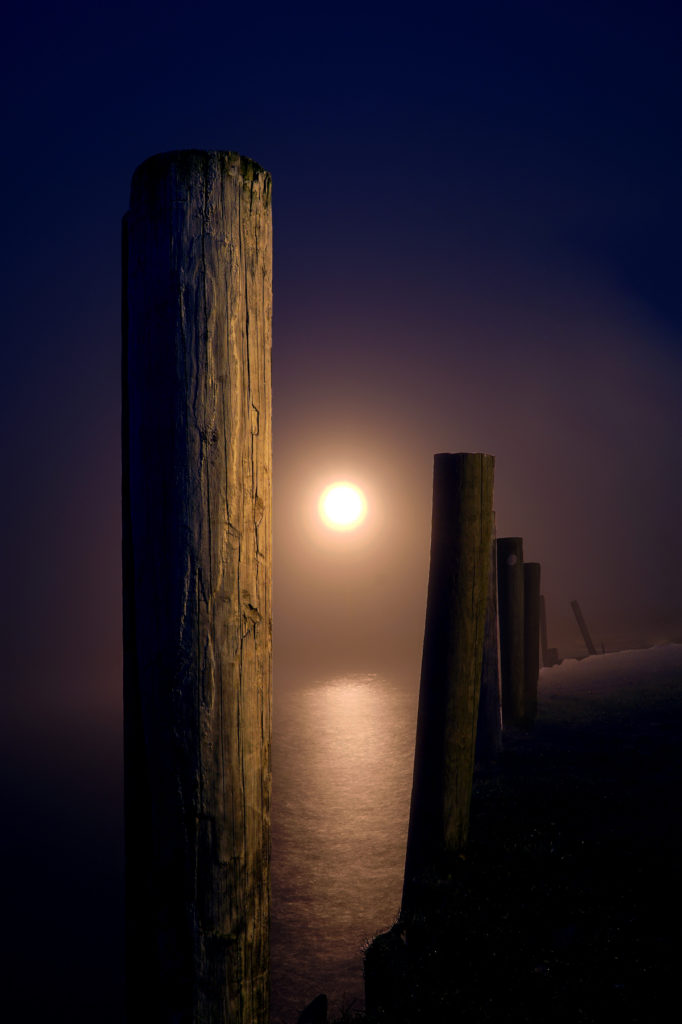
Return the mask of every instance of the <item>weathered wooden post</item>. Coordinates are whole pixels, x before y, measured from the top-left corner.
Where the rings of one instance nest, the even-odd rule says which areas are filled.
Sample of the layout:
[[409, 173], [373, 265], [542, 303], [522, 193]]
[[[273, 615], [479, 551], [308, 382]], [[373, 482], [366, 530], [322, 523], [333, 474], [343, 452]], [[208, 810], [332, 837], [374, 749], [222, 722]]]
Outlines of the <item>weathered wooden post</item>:
[[434, 880], [447, 865], [448, 856], [461, 849], [467, 838], [489, 580], [494, 464], [494, 457], [488, 454], [437, 454], [434, 459], [433, 505], [430, 565], [412, 793], [403, 896], [403, 914], [409, 916], [418, 902], [421, 883]]
[[123, 516], [127, 1022], [131, 1024], [263, 1024], [269, 1020], [269, 926], [271, 627], [271, 243], [270, 176], [254, 163], [233, 153], [186, 151], [152, 157], [134, 172], [123, 243]]
[[548, 647], [548, 638], [546, 608], [546, 601], [544, 595], [540, 595], [540, 622], [541, 640], [542, 662], [543, 667], [552, 667], [559, 663], [558, 649]]
[[521, 725], [523, 718], [524, 653], [524, 602], [523, 551], [522, 538], [510, 537], [497, 539], [498, 597], [499, 601], [500, 668], [502, 701], [502, 716], [503, 728]]
[[573, 611], [588, 651], [589, 655], [596, 655], [597, 651], [591, 636], [577, 599], [570, 602]]
[[531, 725], [537, 717], [537, 708], [540, 642], [540, 584], [541, 568], [539, 563], [525, 562], [523, 566], [524, 594], [524, 678], [523, 717], [526, 724]]
[[541, 641], [542, 663], [543, 667], [550, 667], [549, 662], [549, 654], [545, 597], [541, 593], [540, 600], [540, 631]]
[[482, 768], [486, 768], [499, 756], [501, 749], [501, 720], [498, 627], [497, 574], [496, 540], [493, 511], [493, 527], [491, 531], [491, 550], [482, 670], [475, 757], [476, 764]]

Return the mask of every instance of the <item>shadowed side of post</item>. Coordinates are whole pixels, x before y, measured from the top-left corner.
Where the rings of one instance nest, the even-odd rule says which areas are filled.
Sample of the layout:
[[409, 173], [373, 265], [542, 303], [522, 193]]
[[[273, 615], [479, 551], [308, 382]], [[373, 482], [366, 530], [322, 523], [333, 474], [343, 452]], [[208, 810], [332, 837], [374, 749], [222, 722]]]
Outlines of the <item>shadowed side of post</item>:
[[467, 839], [490, 570], [494, 460], [489, 454], [436, 454], [434, 462], [432, 531], [429, 578], [413, 780], [403, 896], [403, 915], [408, 917], [418, 902], [422, 882], [428, 884], [447, 868], [447, 859], [462, 848]]
[[271, 243], [270, 176], [254, 163], [236, 154], [187, 151], [153, 157], [135, 171], [124, 229], [123, 325], [123, 511], [126, 876], [126, 999], [128, 1024], [266, 1024], [269, 1017], [270, 719], [271, 695]]

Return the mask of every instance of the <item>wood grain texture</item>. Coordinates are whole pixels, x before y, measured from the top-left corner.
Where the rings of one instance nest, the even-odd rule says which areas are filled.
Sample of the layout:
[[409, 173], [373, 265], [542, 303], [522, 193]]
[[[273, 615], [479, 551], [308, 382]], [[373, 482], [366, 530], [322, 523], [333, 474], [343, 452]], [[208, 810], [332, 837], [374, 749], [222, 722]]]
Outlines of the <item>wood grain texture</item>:
[[123, 432], [124, 706], [125, 739], [127, 1020], [148, 1024], [265, 1024], [269, 1018], [269, 903], [271, 676], [271, 183], [268, 173], [237, 154], [188, 151], [154, 156], [135, 171], [124, 229], [123, 326]]
[[449, 857], [461, 849], [467, 838], [488, 594], [491, 550], [494, 456], [462, 453], [434, 456], [433, 508], [430, 565], [411, 804], [402, 910], [408, 916], [414, 907], [417, 892], [423, 881], [438, 875]]

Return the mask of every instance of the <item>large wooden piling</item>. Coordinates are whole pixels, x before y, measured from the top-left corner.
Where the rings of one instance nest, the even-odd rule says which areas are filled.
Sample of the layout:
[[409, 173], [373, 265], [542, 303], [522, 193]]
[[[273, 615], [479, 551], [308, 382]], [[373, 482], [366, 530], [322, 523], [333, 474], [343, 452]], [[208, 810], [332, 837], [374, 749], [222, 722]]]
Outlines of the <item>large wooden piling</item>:
[[411, 806], [407, 845], [402, 914], [409, 916], [415, 909], [422, 883], [432, 881], [446, 868], [448, 857], [461, 849], [467, 838], [488, 592], [491, 545], [494, 457], [486, 454], [437, 454], [434, 459], [433, 506], [430, 565]]
[[136, 170], [123, 230], [123, 509], [126, 924], [127, 1022], [133, 1024], [265, 1024], [269, 1019], [269, 924], [271, 633], [271, 243], [270, 176], [254, 163], [235, 154], [186, 151], [153, 157]]
[[524, 586], [522, 537], [510, 537], [497, 539], [498, 598], [499, 602], [500, 669], [501, 678], [502, 714], [503, 728], [518, 726], [523, 723], [524, 657]]
[[523, 566], [524, 590], [524, 673], [523, 718], [526, 725], [530, 725], [535, 721], [537, 714], [538, 684], [540, 661], [540, 584], [541, 568], [539, 563], [525, 562]]

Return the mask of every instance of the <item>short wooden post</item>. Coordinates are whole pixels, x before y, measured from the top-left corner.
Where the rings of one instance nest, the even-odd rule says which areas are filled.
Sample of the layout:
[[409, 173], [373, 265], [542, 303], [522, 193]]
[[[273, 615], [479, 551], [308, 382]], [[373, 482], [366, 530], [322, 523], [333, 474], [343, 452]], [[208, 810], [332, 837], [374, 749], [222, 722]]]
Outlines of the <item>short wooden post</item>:
[[433, 505], [430, 566], [411, 805], [403, 897], [403, 915], [413, 912], [421, 883], [439, 875], [449, 856], [461, 849], [467, 838], [489, 580], [494, 464], [494, 457], [487, 454], [437, 454], [434, 459]]
[[537, 715], [540, 639], [540, 584], [541, 568], [539, 563], [525, 562], [523, 566], [524, 580], [524, 684], [523, 715], [525, 723], [530, 726], [535, 720]]
[[542, 663], [542, 667], [552, 667], [559, 663], [558, 649], [548, 647], [548, 638], [546, 608], [546, 601], [544, 595], [540, 595], [540, 619], [541, 641]]
[[540, 595], [540, 631], [541, 645], [542, 663], [543, 667], [550, 667], [548, 663], [549, 656], [546, 610], [546, 603], [544, 595]]
[[549, 647], [547, 635], [547, 603], [545, 600], [545, 594], [540, 594], [540, 643], [542, 651], [542, 660], [544, 669], [550, 669], [560, 662], [559, 652], [556, 647]]
[[523, 704], [524, 680], [524, 599], [523, 546], [522, 537], [498, 538], [497, 548], [501, 687], [502, 699], [502, 716], [503, 728], [522, 725], [524, 713]]
[[235, 154], [186, 151], [152, 157], [135, 171], [124, 228], [123, 323], [123, 516], [127, 1022], [131, 1024], [263, 1024], [269, 1020], [269, 855], [271, 653], [271, 381], [271, 177], [254, 163]]
[[579, 604], [576, 599], [571, 602], [571, 607], [573, 611], [588, 651], [589, 655], [596, 655], [597, 651], [590, 634]]
[[476, 737], [476, 764], [481, 768], [487, 768], [497, 758], [501, 750], [501, 718], [498, 627], [497, 574], [496, 542], [493, 511], [493, 527], [491, 533], [491, 546], [490, 569], [487, 606], [478, 721]]

